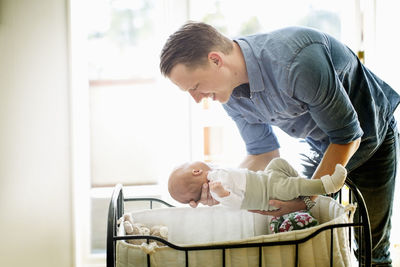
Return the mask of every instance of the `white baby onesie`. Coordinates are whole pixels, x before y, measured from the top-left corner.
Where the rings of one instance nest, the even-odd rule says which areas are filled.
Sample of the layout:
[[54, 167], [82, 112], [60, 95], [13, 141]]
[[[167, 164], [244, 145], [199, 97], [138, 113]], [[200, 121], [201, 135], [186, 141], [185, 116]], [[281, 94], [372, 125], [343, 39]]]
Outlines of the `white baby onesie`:
[[224, 206], [236, 209], [240, 209], [243, 200], [245, 195], [246, 185], [246, 177], [247, 169], [231, 169], [214, 169], [209, 172], [207, 177], [209, 181], [217, 181], [221, 183], [225, 190], [229, 191], [230, 195], [226, 197], [221, 198], [214, 192], [210, 191], [212, 197], [216, 200], [220, 202]]

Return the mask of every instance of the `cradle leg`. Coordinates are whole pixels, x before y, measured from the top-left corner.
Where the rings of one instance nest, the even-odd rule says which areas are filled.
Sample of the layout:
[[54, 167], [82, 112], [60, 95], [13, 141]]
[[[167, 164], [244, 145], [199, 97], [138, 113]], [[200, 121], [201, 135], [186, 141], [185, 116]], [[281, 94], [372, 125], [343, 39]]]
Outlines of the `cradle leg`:
[[[147, 254], [147, 267], [150, 267], [151, 265], [150, 258], [150, 254]], [[149, 239], [147, 239], [147, 244], [149, 244]]]
[[330, 266], [332, 267], [333, 265], [333, 228], [331, 228], [330, 231], [331, 235], [329, 236], [331, 236], [330, 245]]
[[225, 267], [226, 266], [225, 259], [225, 253], [226, 255], [225, 250], [224, 248], [222, 251], [223, 255], [222, 253], [222, 266]]

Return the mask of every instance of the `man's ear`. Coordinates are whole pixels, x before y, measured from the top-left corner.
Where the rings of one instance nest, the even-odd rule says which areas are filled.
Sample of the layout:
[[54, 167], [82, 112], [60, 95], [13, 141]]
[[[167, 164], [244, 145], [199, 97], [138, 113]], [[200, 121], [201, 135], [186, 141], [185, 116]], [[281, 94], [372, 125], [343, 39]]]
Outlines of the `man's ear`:
[[208, 54], [208, 58], [210, 62], [218, 67], [222, 66], [223, 60], [219, 52], [211, 52]]
[[201, 169], [193, 169], [192, 172], [193, 175], [197, 176], [202, 174], [203, 172], [203, 170]]

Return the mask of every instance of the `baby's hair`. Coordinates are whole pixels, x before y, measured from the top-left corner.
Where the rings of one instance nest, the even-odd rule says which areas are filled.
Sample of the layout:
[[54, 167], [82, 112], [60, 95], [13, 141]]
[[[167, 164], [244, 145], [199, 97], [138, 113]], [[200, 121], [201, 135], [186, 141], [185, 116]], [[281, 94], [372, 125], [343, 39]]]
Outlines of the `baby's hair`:
[[191, 201], [198, 201], [201, 196], [201, 185], [196, 180], [192, 179], [192, 176], [186, 177], [182, 170], [184, 164], [175, 168], [170, 175], [168, 183], [168, 189], [171, 196], [173, 198], [180, 203], [187, 204]]

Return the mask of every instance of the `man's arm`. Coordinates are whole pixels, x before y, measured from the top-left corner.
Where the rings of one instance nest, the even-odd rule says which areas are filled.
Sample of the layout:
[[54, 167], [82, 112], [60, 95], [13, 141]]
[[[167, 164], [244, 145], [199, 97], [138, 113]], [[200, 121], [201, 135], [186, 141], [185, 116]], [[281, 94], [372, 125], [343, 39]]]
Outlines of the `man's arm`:
[[[359, 138], [347, 144], [330, 144], [327, 149], [319, 165], [313, 175], [311, 179], [319, 179], [323, 176], [327, 174], [331, 175], [334, 172], [336, 164], [340, 164], [346, 166], [349, 161], [359, 147], [362, 138]], [[316, 197], [311, 198], [314, 200]]]
[[242, 168], [246, 168], [250, 170], [255, 171], [264, 170], [268, 164], [272, 159], [280, 156], [279, 149], [261, 154], [255, 155], [247, 155], [246, 157], [240, 165], [239, 167]]

